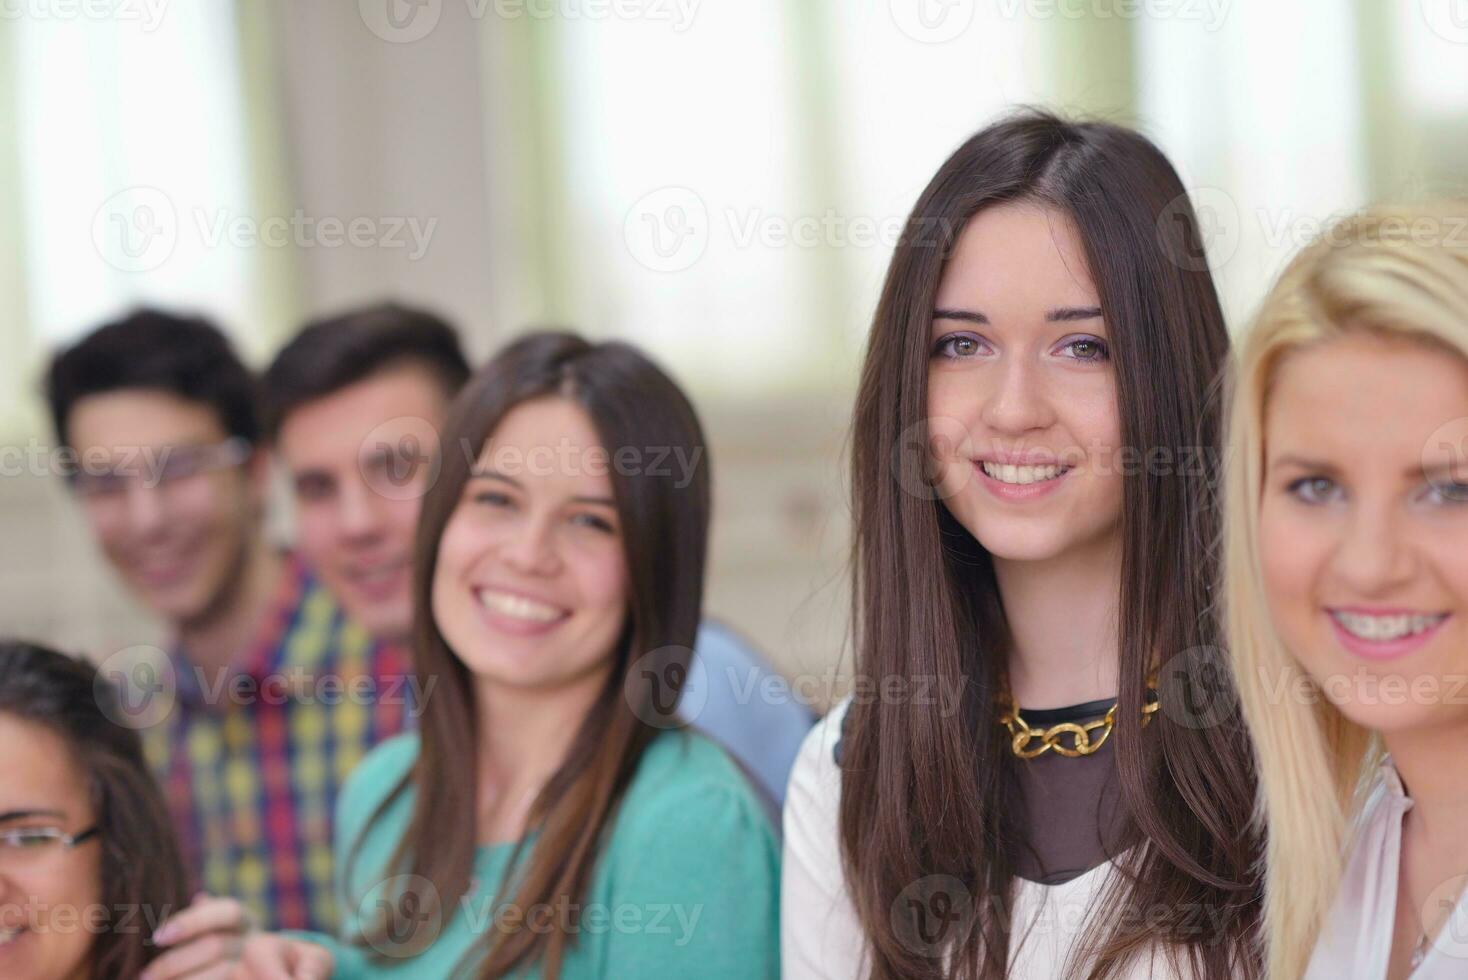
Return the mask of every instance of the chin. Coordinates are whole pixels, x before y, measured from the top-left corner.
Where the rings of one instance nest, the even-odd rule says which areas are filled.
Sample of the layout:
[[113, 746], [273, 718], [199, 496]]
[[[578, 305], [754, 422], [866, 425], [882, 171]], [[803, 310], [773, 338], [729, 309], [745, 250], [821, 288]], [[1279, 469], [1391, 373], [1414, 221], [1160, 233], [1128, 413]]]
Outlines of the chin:
[[359, 604], [354, 608], [347, 608], [348, 615], [366, 629], [373, 637], [388, 640], [406, 640], [411, 634], [412, 627], [411, 604], [388, 606]]
[[1073, 545], [1060, 528], [1049, 526], [1047, 522], [996, 519], [970, 515], [968, 519], [959, 521], [993, 558], [1011, 561], [1043, 561], [1059, 555]]
[[209, 605], [207, 595], [202, 595], [167, 593], [162, 594], [150, 592], [140, 587], [138, 593], [145, 605], [158, 615], [172, 622], [192, 622], [203, 616]]
[[1455, 725], [1462, 726], [1468, 719], [1447, 717], [1441, 706], [1413, 703], [1408, 697], [1389, 702], [1357, 700], [1337, 701], [1333, 704], [1349, 722], [1359, 727], [1386, 737], [1401, 734], [1424, 731], [1437, 727]]

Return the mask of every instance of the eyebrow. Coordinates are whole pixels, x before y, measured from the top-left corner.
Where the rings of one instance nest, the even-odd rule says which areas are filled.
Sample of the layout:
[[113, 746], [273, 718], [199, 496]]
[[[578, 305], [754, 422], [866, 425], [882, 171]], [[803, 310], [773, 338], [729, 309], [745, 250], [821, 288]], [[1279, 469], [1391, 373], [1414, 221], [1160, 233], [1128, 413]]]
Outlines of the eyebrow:
[[[1328, 462], [1290, 454], [1271, 460], [1271, 465], [1279, 467], [1292, 466], [1303, 470], [1312, 471], [1334, 476], [1339, 472], [1338, 467]], [[1408, 467], [1403, 474], [1410, 479], [1425, 477], [1429, 479], [1441, 479], [1445, 477], [1458, 480], [1457, 470], [1462, 466], [1451, 462], [1446, 462], [1426, 466]]]
[[30, 809], [28, 810], [16, 810], [0, 812], [0, 823], [40, 816], [64, 818], [65, 814], [61, 811], [50, 809]]
[[[509, 475], [500, 472], [490, 467], [470, 469], [470, 479], [489, 479], [502, 481], [514, 487], [523, 491], [524, 487], [522, 483]], [[571, 502], [603, 506], [615, 509], [615, 502], [610, 498], [600, 497], [576, 496], [571, 498]]]
[[1324, 472], [1335, 472], [1336, 468], [1333, 464], [1320, 460], [1313, 459], [1291, 454], [1287, 454], [1275, 458], [1269, 462], [1274, 466], [1291, 466], [1308, 470], [1316, 470]]
[[[1086, 320], [1103, 317], [1102, 309], [1094, 307], [1058, 307], [1047, 311], [1045, 318], [1047, 322], [1066, 322]], [[986, 315], [981, 312], [968, 310], [939, 308], [935, 310], [933, 315], [935, 320], [942, 319], [957, 320], [987, 325], [991, 322]]]
[[335, 482], [335, 476], [330, 470], [323, 468], [309, 467], [294, 471], [291, 475], [292, 482], [297, 485], [309, 481], [324, 481]]

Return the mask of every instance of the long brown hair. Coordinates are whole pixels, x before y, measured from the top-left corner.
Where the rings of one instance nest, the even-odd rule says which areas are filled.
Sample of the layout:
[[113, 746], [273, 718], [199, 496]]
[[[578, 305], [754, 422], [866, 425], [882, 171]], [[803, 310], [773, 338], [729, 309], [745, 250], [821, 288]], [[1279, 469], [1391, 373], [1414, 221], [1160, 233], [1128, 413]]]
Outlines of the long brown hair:
[[146, 943], [160, 922], [189, 904], [188, 879], [164, 798], [145, 762], [139, 732], [116, 721], [125, 715], [116, 689], [89, 663], [32, 643], [0, 640], [0, 712], [52, 730], [66, 745], [89, 786], [100, 850], [101, 908], [105, 915], [91, 944], [90, 976], [133, 980], [161, 950]]
[[[1229, 346], [1216, 290], [1198, 249], [1197, 222], [1177, 175], [1157, 147], [1133, 131], [1103, 122], [1072, 122], [1032, 110], [984, 128], [951, 154], [920, 196], [889, 267], [867, 348], [853, 422], [853, 619], [857, 674], [872, 678], [924, 676], [963, 692], [958, 712], [928, 712], [880, 698], [852, 701], [842, 756], [840, 830], [846, 879], [866, 935], [873, 978], [1002, 977], [1008, 973], [1014, 850], [1027, 831], [1016, 816], [1016, 763], [996, 716], [1010, 640], [989, 555], [932, 494], [909, 492], [925, 482], [925, 426], [929, 334], [943, 266], [964, 224], [985, 207], [1028, 200], [1068, 213], [1079, 230], [1111, 337], [1124, 446], [1169, 449], [1173, 463], [1126, 474], [1123, 491], [1119, 706], [1114, 738], [1130, 844], [1085, 930], [1080, 948], [1093, 980], [1114, 977], [1159, 939], [1169, 957], [1209, 980], [1256, 976], [1260, 841], [1250, 822], [1256, 787], [1251, 754], [1226, 675], [1210, 712], [1225, 718], [1207, 727], [1184, 723], [1164, 708], [1144, 733], [1141, 722], [1148, 675], [1173, 658], [1210, 668], [1223, 664], [1209, 602], [1216, 521], [1211, 500], [1220, 431], [1214, 388]], [[943, 941], [941, 958], [910, 940], [919, 911], [899, 899], [929, 875], [957, 881], [967, 892], [969, 913]]]
[[[416, 543], [414, 574], [416, 671], [422, 683], [438, 678], [422, 714], [420, 755], [403, 786], [415, 790], [410, 824], [387, 870], [415, 876], [395, 899], [397, 907], [369, 926], [365, 938], [378, 952], [395, 947], [388, 915], [416, 918], [434, 910], [446, 920], [468, 890], [476, 846], [478, 720], [470, 674], [443, 637], [431, 615], [431, 590], [439, 544], [478, 454], [502, 418], [517, 404], [546, 395], [570, 398], [585, 409], [609, 457], [628, 447], [641, 451], [637, 466], [609, 466], [628, 572], [629, 614], [608, 682], [577, 731], [563, 763], [537, 796], [526, 829], [539, 835], [532, 847], [517, 846], [497, 895], [524, 910], [542, 906], [576, 909], [582, 904], [612, 813], [627, 787], [645, 748], [661, 728], [674, 727], [674, 701], [656, 687], [659, 680], [676, 692], [686, 672], [701, 609], [710, 503], [709, 465], [701, 429], [691, 404], [671, 379], [635, 348], [620, 342], [591, 343], [569, 332], [541, 332], [514, 341], [473, 377], [452, 406], [441, 437], [440, 470], [423, 503]], [[557, 977], [575, 930], [518, 928], [495, 921], [477, 967], [479, 977], [497, 977], [538, 962], [545, 977]], [[667, 462], [663, 454], [694, 462], [686, 471]], [[413, 890], [414, 880], [432, 884], [426, 896]]]

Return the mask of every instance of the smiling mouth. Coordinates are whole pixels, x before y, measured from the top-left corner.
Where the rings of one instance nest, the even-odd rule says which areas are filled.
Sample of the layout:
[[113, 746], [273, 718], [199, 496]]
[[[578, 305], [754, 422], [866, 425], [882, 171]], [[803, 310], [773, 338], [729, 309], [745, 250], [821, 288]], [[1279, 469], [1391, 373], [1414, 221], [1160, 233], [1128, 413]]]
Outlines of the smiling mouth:
[[1342, 630], [1354, 637], [1370, 642], [1387, 642], [1418, 635], [1434, 628], [1447, 618], [1449, 614], [1406, 614], [1379, 616], [1336, 610], [1329, 610], [1330, 615]]
[[568, 610], [536, 601], [516, 594], [490, 589], [476, 589], [474, 593], [477, 600], [487, 610], [506, 617], [532, 623], [552, 623], [565, 618], [570, 615]]
[[409, 567], [410, 561], [403, 559], [399, 559], [372, 566], [360, 566], [347, 570], [346, 577], [355, 584], [368, 587], [377, 586], [393, 582], [402, 570]]
[[1073, 467], [1055, 464], [1051, 465], [1033, 466], [1000, 464], [982, 460], [980, 464], [985, 475], [999, 482], [1014, 485], [1025, 485], [1055, 480], [1070, 471]]

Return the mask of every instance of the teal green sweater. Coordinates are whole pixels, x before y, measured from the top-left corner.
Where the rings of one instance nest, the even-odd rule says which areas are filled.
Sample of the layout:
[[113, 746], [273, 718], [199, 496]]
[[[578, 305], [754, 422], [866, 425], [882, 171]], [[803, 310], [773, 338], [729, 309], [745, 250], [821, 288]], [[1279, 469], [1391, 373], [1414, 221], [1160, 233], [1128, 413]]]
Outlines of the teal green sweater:
[[[744, 776], [723, 750], [700, 734], [666, 730], [648, 746], [618, 810], [583, 902], [581, 928], [563, 963], [562, 980], [685, 980], [761, 980], [779, 975], [779, 846], [773, 828]], [[382, 872], [409, 822], [413, 793], [410, 788], [370, 828], [363, 825], [418, 758], [419, 736], [409, 733], [381, 743], [353, 771], [339, 797], [335, 833], [336, 864], [343, 937], [358, 935], [384, 893]], [[438, 938], [418, 957], [397, 960], [370, 957], [370, 948], [315, 934], [297, 934], [332, 949], [338, 978], [449, 978], [469, 947], [482, 942], [500, 909], [493, 900], [514, 844], [480, 846], [473, 861], [474, 891], [454, 905], [448, 922], [423, 921], [420, 928], [439, 928]], [[545, 928], [545, 914], [560, 922], [564, 913], [553, 908], [529, 917], [532, 927]], [[366, 829], [354, 861], [349, 852]], [[524, 976], [540, 977], [538, 967]]]

